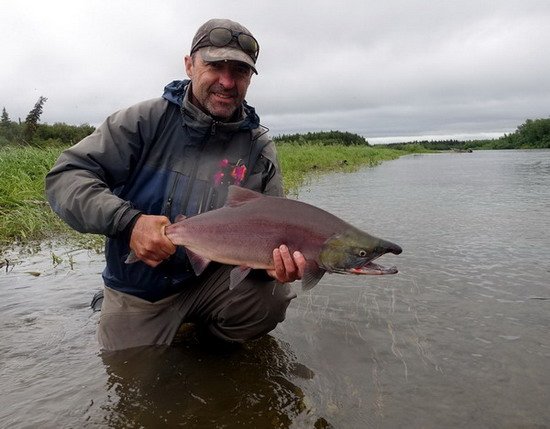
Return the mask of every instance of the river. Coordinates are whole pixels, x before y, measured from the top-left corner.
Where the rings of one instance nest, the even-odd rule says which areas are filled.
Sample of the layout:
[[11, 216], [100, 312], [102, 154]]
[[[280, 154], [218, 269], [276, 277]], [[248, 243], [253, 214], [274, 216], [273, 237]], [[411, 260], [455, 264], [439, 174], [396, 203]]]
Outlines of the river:
[[298, 198], [323, 208], [376, 235], [400, 244], [403, 254], [382, 256], [380, 263], [399, 267], [397, 276], [358, 276], [326, 275], [311, 292], [300, 292], [289, 308], [286, 320], [271, 335], [237, 348], [211, 349], [191, 336], [170, 347], [145, 347], [112, 354], [100, 353], [94, 335], [99, 316], [88, 308], [93, 293], [100, 288], [103, 255], [49, 243], [35, 248], [9, 249], [3, 253], [0, 282], [0, 427], [19, 428], [100, 427], [287, 428], [550, 428], [550, 150], [487, 151], [409, 156], [350, 174], [329, 174], [318, 177], [300, 190]]

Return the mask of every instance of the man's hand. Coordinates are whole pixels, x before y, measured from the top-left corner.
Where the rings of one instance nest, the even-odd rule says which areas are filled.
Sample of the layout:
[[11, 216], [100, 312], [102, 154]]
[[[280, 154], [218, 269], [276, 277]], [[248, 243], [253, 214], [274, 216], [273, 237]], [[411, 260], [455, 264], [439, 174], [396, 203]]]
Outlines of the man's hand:
[[132, 230], [130, 241], [130, 247], [134, 252], [136, 257], [151, 267], [155, 267], [171, 255], [176, 252], [176, 246], [168, 239], [164, 233], [165, 227], [171, 223], [166, 216], [141, 215], [137, 220]]
[[275, 268], [272, 270], [267, 270], [268, 275], [274, 278], [281, 283], [288, 283], [302, 278], [304, 272], [306, 260], [305, 259], [301, 252], [296, 251], [291, 255], [287, 246], [282, 244], [279, 248], [273, 250], [273, 257]]

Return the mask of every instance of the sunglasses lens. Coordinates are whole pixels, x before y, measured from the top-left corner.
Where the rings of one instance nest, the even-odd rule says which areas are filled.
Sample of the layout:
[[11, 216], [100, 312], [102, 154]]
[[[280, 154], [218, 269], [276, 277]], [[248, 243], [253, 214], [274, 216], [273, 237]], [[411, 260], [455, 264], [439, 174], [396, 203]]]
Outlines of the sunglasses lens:
[[208, 34], [208, 40], [201, 39], [196, 43], [191, 52], [192, 53], [204, 46], [209, 46], [224, 47], [232, 43], [234, 37], [235, 38], [241, 49], [251, 57], [255, 61], [258, 55], [259, 50], [259, 46], [255, 38], [249, 35], [242, 33], [233, 33], [230, 29], [219, 27], [211, 30]]
[[214, 46], [221, 47], [225, 46], [230, 43], [233, 37], [231, 31], [225, 28], [216, 28], [211, 30], [209, 34], [210, 41]]
[[257, 41], [252, 37], [248, 35], [244, 34], [239, 34], [238, 39], [238, 41], [241, 47], [244, 51], [250, 55], [257, 55], [257, 53], [259, 49]]

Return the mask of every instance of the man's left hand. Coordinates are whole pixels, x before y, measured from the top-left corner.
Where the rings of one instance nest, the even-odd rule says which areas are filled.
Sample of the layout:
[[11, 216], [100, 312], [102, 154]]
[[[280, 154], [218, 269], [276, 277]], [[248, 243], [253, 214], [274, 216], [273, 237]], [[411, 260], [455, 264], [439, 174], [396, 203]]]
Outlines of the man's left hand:
[[289, 283], [302, 278], [304, 272], [306, 261], [301, 252], [296, 251], [291, 255], [287, 245], [281, 245], [280, 247], [273, 250], [273, 257], [275, 268], [272, 270], [267, 270], [267, 274], [274, 278], [281, 283]]

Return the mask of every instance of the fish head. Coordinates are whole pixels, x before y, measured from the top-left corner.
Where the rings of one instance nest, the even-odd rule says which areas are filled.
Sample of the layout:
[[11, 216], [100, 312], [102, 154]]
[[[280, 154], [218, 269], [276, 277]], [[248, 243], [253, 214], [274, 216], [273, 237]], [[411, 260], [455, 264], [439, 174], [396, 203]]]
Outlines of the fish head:
[[394, 243], [370, 235], [357, 229], [353, 228], [341, 234], [334, 235], [327, 240], [322, 247], [318, 257], [318, 265], [329, 272], [344, 274], [367, 274], [376, 275], [397, 273], [397, 267], [386, 268], [371, 261], [387, 253], [400, 254], [402, 251], [401, 247]]

